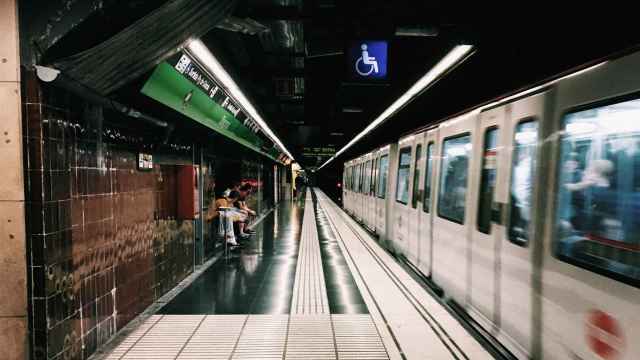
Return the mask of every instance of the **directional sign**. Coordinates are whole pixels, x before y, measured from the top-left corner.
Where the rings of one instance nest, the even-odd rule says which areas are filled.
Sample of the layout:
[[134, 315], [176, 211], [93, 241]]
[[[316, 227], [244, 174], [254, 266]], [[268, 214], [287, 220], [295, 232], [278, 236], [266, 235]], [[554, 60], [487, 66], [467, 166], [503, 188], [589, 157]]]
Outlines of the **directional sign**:
[[303, 156], [334, 156], [336, 152], [335, 148], [333, 147], [304, 147], [303, 150]]
[[386, 41], [378, 41], [363, 40], [353, 42], [349, 49], [348, 64], [349, 70], [353, 78], [360, 79], [383, 80], [387, 78], [387, 65], [388, 45]]

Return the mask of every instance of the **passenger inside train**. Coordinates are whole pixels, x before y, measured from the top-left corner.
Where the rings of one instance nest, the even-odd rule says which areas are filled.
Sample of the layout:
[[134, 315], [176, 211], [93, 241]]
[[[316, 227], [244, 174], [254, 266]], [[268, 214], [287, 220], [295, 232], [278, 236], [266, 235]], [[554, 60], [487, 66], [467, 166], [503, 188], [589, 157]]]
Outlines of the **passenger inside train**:
[[640, 279], [640, 192], [640, 124], [636, 121], [640, 110], [640, 100], [633, 100], [611, 105], [607, 105], [566, 115], [561, 145], [561, 183], [557, 221], [558, 229], [561, 239], [557, 250], [559, 255], [604, 271], [621, 274], [634, 279]]
[[512, 173], [511, 202], [511, 222], [509, 225], [509, 232], [511, 241], [523, 244], [527, 242], [529, 231], [529, 224], [531, 221], [531, 212], [533, 189], [533, 181], [535, 174], [535, 169], [536, 163], [535, 158], [538, 139], [537, 121], [527, 121], [519, 123], [516, 129], [514, 152], [514, 164]]

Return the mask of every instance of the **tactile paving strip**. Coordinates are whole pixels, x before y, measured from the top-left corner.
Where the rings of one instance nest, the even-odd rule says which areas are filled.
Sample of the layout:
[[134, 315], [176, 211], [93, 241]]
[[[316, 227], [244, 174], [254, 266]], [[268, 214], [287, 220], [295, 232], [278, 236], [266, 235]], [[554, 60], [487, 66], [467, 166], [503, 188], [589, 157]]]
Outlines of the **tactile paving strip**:
[[293, 290], [291, 310], [291, 314], [329, 314], [329, 308], [326, 287], [322, 265], [322, 261], [316, 221], [311, 194], [308, 190], [306, 194], [302, 231]]

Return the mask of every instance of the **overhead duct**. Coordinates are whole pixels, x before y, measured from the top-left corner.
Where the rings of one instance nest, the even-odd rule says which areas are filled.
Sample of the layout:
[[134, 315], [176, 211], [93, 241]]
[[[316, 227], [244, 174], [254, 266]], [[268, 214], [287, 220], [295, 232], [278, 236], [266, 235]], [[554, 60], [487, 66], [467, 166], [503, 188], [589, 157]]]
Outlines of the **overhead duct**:
[[157, 119], [151, 116], [145, 114], [135, 109], [103, 96], [95, 91], [68, 77], [58, 70], [51, 68], [39, 66], [35, 66], [38, 78], [42, 81], [64, 89], [73, 94], [93, 104], [100, 105], [107, 109], [110, 109], [123, 114], [127, 116], [139, 119], [149, 124], [160, 127], [171, 129], [174, 127], [165, 121]]
[[59, 69], [72, 78], [104, 95], [109, 94], [128, 83], [141, 76], [168, 57], [174, 54], [190, 39], [202, 36], [230, 15], [234, 10], [237, 0], [171, 0], [114, 36], [94, 47], [69, 57], [53, 62], [52, 67]]
[[260, 23], [250, 18], [245, 18], [243, 19], [231, 16], [221, 22], [216, 27], [228, 31], [236, 32], [244, 34], [253, 35], [259, 34], [270, 31], [269, 27], [267, 27]]

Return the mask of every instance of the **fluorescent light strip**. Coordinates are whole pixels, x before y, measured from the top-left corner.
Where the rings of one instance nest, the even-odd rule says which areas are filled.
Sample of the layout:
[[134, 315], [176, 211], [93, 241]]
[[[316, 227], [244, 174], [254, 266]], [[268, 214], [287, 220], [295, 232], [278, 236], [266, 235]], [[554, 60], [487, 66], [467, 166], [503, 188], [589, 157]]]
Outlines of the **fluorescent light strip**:
[[318, 170], [324, 167], [374, 129], [381, 124], [407, 104], [414, 99], [427, 88], [432, 85], [451, 69], [457, 65], [471, 54], [474, 46], [468, 45], [459, 45], [455, 47], [441, 60], [400, 97], [396, 100], [381, 114], [361, 132], [356, 136], [333, 156], [318, 168]]
[[193, 39], [187, 46], [187, 51], [197, 59], [217, 80], [221, 82], [223, 87], [227, 90], [233, 99], [240, 103], [240, 104], [253, 120], [257, 122], [266, 135], [279, 146], [282, 151], [292, 160], [295, 160], [277, 136], [272, 131], [240, 89], [235, 82], [200, 39]]

